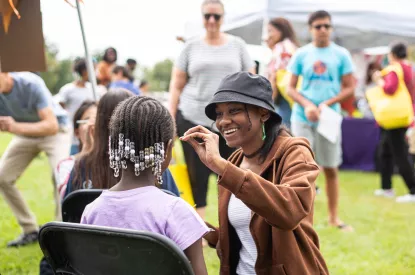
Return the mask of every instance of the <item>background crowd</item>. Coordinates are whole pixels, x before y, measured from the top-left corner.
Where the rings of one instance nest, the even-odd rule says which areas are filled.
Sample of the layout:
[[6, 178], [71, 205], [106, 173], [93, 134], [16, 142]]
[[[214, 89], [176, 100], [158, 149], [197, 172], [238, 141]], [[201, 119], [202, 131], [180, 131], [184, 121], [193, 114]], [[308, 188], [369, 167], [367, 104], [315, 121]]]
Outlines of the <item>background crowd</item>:
[[[134, 209], [142, 208], [144, 203], [151, 204], [155, 215], [171, 226], [170, 232], [157, 232], [173, 239], [191, 260], [196, 274], [206, 274], [201, 245], [219, 246], [222, 274], [254, 274], [263, 269], [270, 273], [289, 269], [289, 274], [328, 273], [327, 266], [319, 249], [318, 238], [313, 229], [314, 197], [319, 191], [315, 183], [319, 170], [324, 177], [328, 212], [327, 225], [343, 232], [352, 232], [355, 228], [339, 218], [339, 167], [342, 161], [341, 134], [334, 143], [318, 131], [320, 116], [326, 107], [339, 114], [375, 119], [381, 135], [379, 150], [381, 186], [373, 195], [389, 198], [396, 196], [392, 186], [392, 175], [397, 171], [402, 177], [408, 189], [408, 194], [396, 198], [396, 203], [415, 203], [414, 147], [415, 131], [411, 131], [414, 115], [413, 109], [415, 88], [413, 65], [408, 60], [408, 45], [403, 41], [393, 42], [386, 60], [379, 60], [368, 65], [364, 90], [356, 90], [355, 66], [349, 51], [331, 41], [334, 18], [326, 11], [316, 11], [309, 16], [308, 24], [312, 42], [301, 46], [290, 22], [281, 16], [268, 22], [266, 44], [273, 53], [264, 76], [257, 76], [259, 63], [252, 59], [243, 39], [220, 31], [226, 9], [220, 0], [205, 0], [202, 6], [202, 18], [206, 32], [204, 36], [192, 38], [186, 41], [172, 69], [168, 103], [151, 99], [147, 80], [134, 78], [137, 62], [131, 58], [119, 66], [116, 48], [105, 49], [102, 60], [93, 64], [98, 87], [93, 90], [85, 58], [76, 59], [72, 67], [77, 79], [63, 86], [53, 97], [40, 76], [31, 72], [0, 73], [0, 130], [15, 135], [0, 160], [0, 191], [23, 231], [18, 238], [9, 242], [8, 247], [18, 247], [37, 242], [39, 227], [36, 219], [15, 183], [33, 159], [42, 151], [47, 155], [53, 175], [56, 220], [61, 220], [61, 201], [77, 189], [112, 189], [91, 205], [84, 214], [83, 223], [120, 227], [125, 223], [114, 218], [140, 200]], [[195, 210], [187, 204], [180, 205], [176, 199], [148, 188], [157, 186], [180, 197], [180, 184], [168, 168], [176, 135], [181, 138]], [[205, 225], [209, 177], [213, 174], [219, 175], [219, 227]], [[135, 153], [156, 149], [156, 160], [152, 174], [135, 157]], [[173, 209], [173, 216], [167, 217], [153, 202], [162, 200], [170, 203], [168, 209]], [[154, 219], [151, 225], [143, 223], [128, 228], [158, 231]], [[268, 264], [283, 249], [294, 258], [278, 258], [278, 266]], [[41, 263], [41, 274], [46, 274], [50, 268], [44, 258]], [[262, 173], [272, 167], [280, 180]], [[259, 242], [269, 244], [268, 250], [255, 246]], [[102, 219], [101, 213], [111, 214], [114, 219]], [[143, 190], [149, 190], [146, 199], [140, 202]], [[195, 238], [186, 238], [183, 232], [193, 232]], [[184, 226], [179, 226], [182, 219], [190, 222]], [[271, 243], [272, 239], [285, 240], [280, 243]], [[125, 198], [136, 195], [134, 202]], [[287, 151], [280, 155], [279, 146]], [[308, 248], [297, 248], [298, 242]], [[134, 164], [127, 169], [127, 160]], [[154, 152], [147, 156], [154, 159]]]

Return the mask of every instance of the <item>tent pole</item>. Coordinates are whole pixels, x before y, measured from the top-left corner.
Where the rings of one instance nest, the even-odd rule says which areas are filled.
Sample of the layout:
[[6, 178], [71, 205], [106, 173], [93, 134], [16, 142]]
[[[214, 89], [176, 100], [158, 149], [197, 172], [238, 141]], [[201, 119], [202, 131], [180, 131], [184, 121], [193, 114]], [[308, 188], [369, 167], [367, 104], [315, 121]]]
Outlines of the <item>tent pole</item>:
[[[268, 0], [267, 2], [266, 0], [266, 6], [264, 12], [263, 19], [262, 34], [262, 38], [267, 37], [268, 37], [267, 28], [268, 24], [270, 20], [268, 12], [270, 5], [270, 1], [272, 0]], [[262, 39], [261, 43], [262, 41], [261, 45], [268, 47], [267, 46], [266, 44]]]
[[97, 83], [94, 70], [93, 62], [88, 49], [87, 43], [84, 26], [82, 16], [79, 0], [76, 0], [76, 4], [78, 15], [83, 41], [85, 53], [85, 57], [87, 65], [88, 74], [90, 83], [91, 83], [94, 99], [96, 102], [97, 100]]

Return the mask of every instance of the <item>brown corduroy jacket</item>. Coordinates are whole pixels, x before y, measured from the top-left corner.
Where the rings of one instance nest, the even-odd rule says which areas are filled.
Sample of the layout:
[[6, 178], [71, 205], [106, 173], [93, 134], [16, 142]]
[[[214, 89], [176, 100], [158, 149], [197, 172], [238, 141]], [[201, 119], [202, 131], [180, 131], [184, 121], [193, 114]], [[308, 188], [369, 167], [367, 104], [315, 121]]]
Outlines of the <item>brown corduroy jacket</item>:
[[236, 274], [236, 268], [239, 261], [239, 254], [241, 243], [228, 218], [228, 205], [232, 193], [246, 204], [252, 211], [250, 230], [258, 251], [258, 256], [255, 267], [257, 275], [281, 275], [285, 274], [294, 275], [329, 274], [326, 264], [319, 250], [319, 239], [313, 228], [313, 223], [315, 188], [315, 181], [319, 173], [319, 168], [314, 160], [314, 156], [307, 140], [302, 138], [294, 138], [283, 132], [276, 140], [268, 156], [262, 166], [260, 175], [238, 167], [243, 157], [241, 150], [236, 151], [230, 158], [223, 174], [218, 180], [219, 190], [219, 227], [205, 237], [211, 246], [215, 246], [221, 263], [220, 270], [221, 275]]

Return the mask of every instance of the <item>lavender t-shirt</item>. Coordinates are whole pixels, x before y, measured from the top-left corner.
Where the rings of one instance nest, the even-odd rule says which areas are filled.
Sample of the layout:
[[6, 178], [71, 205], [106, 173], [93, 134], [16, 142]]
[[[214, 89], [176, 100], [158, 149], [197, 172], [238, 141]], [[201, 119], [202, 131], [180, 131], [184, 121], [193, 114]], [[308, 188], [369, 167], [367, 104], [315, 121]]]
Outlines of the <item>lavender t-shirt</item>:
[[148, 231], [166, 236], [172, 240], [183, 250], [187, 249], [191, 245], [205, 235], [209, 230], [207, 226], [193, 208], [182, 199], [165, 193], [153, 185], [124, 191], [114, 191], [104, 190], [100, 197], [86, 207], [81, 220], [81, 224], [86, 224], [130, 229]]

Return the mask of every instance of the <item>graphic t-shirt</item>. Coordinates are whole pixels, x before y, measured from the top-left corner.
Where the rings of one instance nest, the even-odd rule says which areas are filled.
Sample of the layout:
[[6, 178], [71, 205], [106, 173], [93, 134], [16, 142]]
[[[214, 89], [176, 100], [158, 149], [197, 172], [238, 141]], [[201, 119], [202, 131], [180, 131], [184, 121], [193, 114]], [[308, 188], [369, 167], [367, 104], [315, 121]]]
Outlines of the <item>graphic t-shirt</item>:
[[[331, 42], [329, 46], [324, 48], [315, 47], [313, 44], [309, 44], [299, 49], [292, 58], [288, 67], [288, 70], [295, 75], [304, 77], [303, 78], [300, 94], [312, 102], [317, 106], [323, 102], [338, 95], [341, 90], [341, 86], [342, 76], [353, 72], [353, 65], [350, 53], [346, 49]], [[293, 107], [291, 122], [298, 122], [313, 124], [307, 120], [303, 107], [296, 102]], [[331, 105], [331, 108], [340, 113], [341, 108], [339, 103]]]

